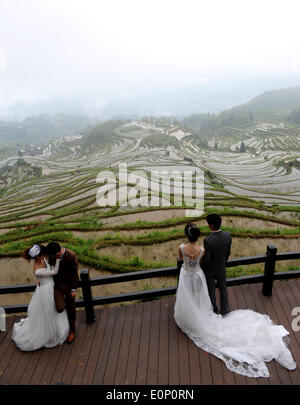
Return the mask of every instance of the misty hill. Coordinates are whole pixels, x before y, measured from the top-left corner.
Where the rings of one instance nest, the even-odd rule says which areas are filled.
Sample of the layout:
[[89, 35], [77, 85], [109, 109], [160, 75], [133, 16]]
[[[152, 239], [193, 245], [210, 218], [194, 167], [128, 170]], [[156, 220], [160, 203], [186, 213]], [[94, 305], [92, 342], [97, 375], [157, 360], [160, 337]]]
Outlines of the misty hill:
[[[191, 132], [190, 139], [193, 139], [199, 147], [207, 147], [209, 142], [223, 139], [239, 141], [252, 134], [256, 126], [263, 126], [267, 123], [277, 126], [285, 125], [290, 128], [288, 132], [295, 135], [298, 133], [296, 127], [300, 125], [300, 86], [296, 86], [290, 88], [278, 89], [262, 93], [245, 104], [223, 111], [218, 114], [202, 113], [196, 114], [192, 114], [183, 118], [181, 124], [183, 129]], [[280, 131], [283, 135], [284, 130]]]
[[[81, 154], [89, 154], [111, 150], [114, 144], [122, 142], [127, 138], [141, 138], [140, 146], [149, 148], [173, 146], [179, 150], [181, 142], [171, 135], [173, 127], [185, 132], [185, 140], [194, 142], [199, 148], [231, 148], [230, 144], [236, 144], [239, 151], [240, 145], [236, 143], [246, 139], [257, 133], [259, 137], [267, 131], [267, 136], [273, 137], [284, 134], [294, 136], [296, 135], [296, 128], [283, 129], [282, 125], [300, 125], [300, 119], [300, 97], [300, 86], [275, 90], [263, 93], [243, 105], [215, 114], [206, 113], [192, 114], [180, 120], [170, 116], [159, 117], [145, 116], [140, 119], [144, 123], [142, 127], [136, 126], [127, 119], [107, 121], [91, 129], [88, 134], [82, 137], [80, 144]], [[270, 128], [264, 124], [268, 122], [272, 124]], [[261, 148], [269, 148], [268, 143]], [[224, 146], [224, 142], [229, 144]]]
[[[0, 122], [0, 156], [21, 156], [36, 155], [68, 157], [70, 159], [87, 156], [90, 160], [97, 155], [107, 153], [123, 145], [129, 146], [134, 141], [138, 143], [136, 148], [160, 148], [172, 146], [179, 151], [183, 142], [190, 141], [202, 149], [219, 148], [230, 149], [232, 144], [236, 145], [233, 150], [241, 148], [239, 142], [244, 141], [253, 135], [274, 137], [276, 132], [279, 137], [286, 133], [290, 136], [294, 136], [299, 133], [296, 126], [300, 125], [300, 86], [275, 90], [263, 93], [247, 103], [216, 114], [206, 113], [192, 114], [181, 119], [177, 116], [167, 115], [158, 117], [152, 116], [144, 116], [137, 120], [132, 120], [127, 117], [106, 121], [96, 125], [88, 117], [63, 114], [50, 115], [46, 114], [27, 118], [22, 121], [8, 122]], [[272, 124], [270, 131], [264, 124]], [[269, 148], [267, 144], [261, 148]], [[278, 127], [275, 132], [274, 125]]]
[[150, 135], [143, 138], [140, 145], [142, 146], [157, 147], [161, 147], [174, 146], [174, 147], [179, 149], [180, 147], [180, 143], [177, 139], [172, 136], [165, 134], [152, 134], [154, 135]]
[[47, 114], [43, 114], [36, 116], [28, 117], [21, 121], [0, 121], [0, 149], [11, 146], [20, 147], [27, 144], [39, 145], [55, 138], [60, 138], [64, 136], [74, 135], [82, 132], [86, 132], [91, 126], [91, 122], [88, 117], [82, 116], [76, 116], [65, 114], [57, 114], [53, 115]]
[[300, 86], [296, 86], [294, 87], [286, 88], [269, 91], [263, 93], [252, 99], [248, 102], [242, 105], [234, 108], [240, 110], [261, 111], [265, 110], [270, 111], [274, 111], [290, 110], [295, 108], [300, 107]]
[[110, 145], [116, 141], [121, 140], [121, 138], [119, 134], [114, 131], [124, 122], [121, 120], [109, 120], [94, 127], [82, 138], [81, 145], [81, 149], [83, 153], [90, 153], [97, 152], [101, 148], [109, 148]]

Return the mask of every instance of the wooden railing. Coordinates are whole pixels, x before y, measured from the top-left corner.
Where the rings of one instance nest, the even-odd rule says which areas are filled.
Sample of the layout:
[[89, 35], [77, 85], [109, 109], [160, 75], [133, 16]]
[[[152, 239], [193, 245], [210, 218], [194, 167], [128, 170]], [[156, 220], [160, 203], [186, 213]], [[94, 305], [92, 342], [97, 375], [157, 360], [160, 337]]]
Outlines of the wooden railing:
[[[95, 319], [94, 310], [94, 306], [136, 300], [142, 300], [175, 294], [177, 286], [114, 295], [92, 298], [92, 287], [102, 285], [117, 283], [175, 275], [179, 276], [181, 262], [177, 261], [177, 267], [160, 268], [142, 271], [138, 271], [127, 273], [94, 278], [90, 279], [88, 269], [81, 269], [79, 287], [82, 287], [83, 299], [76, 300], [76, 307], [85, 307], [86, 317], [86, 321], [91, 324]], [[265, 255], [262, 255], [232, 259], [227, 262], [226, 267], [233, 267], [252, 264], [265, 263], [264, 273], [256, 275], [228, 278], [227, 281], [227, 286], [237, 285], [262, 282], [262, 292], [264, 296], [272, 296], [272, 290], [273, 280], [296, 278], [300, 278], [300, 270], [284, 272], [275, 272], [276, 261], [300, 259], [300, 251], [292, 252], [277, 253], [277, 247], [269, 244]], [[25, 285], [4, 286], [0, 286], [0, 294], [9, 294], [31, 292], [35, 290], [37, 284], [23, 284]], [[12, 305], [3, 307], [6, 313], [18, 313], [27, 311], [28, 305]]]

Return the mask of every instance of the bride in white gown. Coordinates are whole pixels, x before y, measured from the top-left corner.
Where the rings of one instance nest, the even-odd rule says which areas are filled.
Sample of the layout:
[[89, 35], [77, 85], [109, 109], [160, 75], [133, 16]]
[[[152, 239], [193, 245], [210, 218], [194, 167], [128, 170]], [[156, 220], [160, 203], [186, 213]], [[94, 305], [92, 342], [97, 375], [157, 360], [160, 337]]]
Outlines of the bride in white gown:
[[[284, 339], [289, 333], [283, 326], [274, 324], [268, 316], [249, 310], [235, 310], [224, 316], [214, 313], [210, 300], [204, 272], [200, 267], [204, 256], [204, 248], [199, 246], [196, 241], [200, 235], [199, 229], [193, 224], [186, 228], [186, 233], [190, 243], [180, 245], [179, 250], [183, 263], [181, 268], [174, 310], [174, 318], [177, 324], [181, 329], [197, 346], [221, 359], [231, 371], [250, 377], [269, 377], [268, 369], [265, 363], [274, 359], [284, 367], [290, 370], [294, 370], [297, 366]], [[187, 231], [189, 227], [191, 232]]]
[[33, 295], [28, 307], [28, 317], [22, 319], [17, 323], [14, 324], [12, 338], [19, 349], [23, 351], [32, 351], [44, 347], [53, 347], [62, 344], [67, 339], [69, 332], [69, 323], [66, 310], [60, 313], [56, 311], [54, 299], [54, 284], [53, 275], [57, 274], [60, 260], [56, 260], [56, 266], [52, 269], [45, 257], [48, 250], [42, 245], [35, 244], [33, 247], [25, 251], [25, 258], [28, 260], [34, 258], [34, 273], [38, 281], [38, 284]]

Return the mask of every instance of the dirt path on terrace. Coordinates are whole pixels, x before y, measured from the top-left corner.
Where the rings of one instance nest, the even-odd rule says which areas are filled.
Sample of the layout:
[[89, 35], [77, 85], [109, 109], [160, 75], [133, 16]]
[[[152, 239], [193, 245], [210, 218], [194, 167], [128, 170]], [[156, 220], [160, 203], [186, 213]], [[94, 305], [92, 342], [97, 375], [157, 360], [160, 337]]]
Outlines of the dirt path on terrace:
[[[185, 243], [187, 239], [183, 238], [182, 239], [170, 241], [158, 244], [143, 246], [118, 246], [99, 249], [99, 254], [108, 255], [122, 259], [137, 256], [147, 262], [157, 262], [161, 261], [170, 266], [176, 265], [176, 259], [178, 252], [178, 247], [181, 243]], [[267, 244], [273, 244], [277, 246], [278, 252], [297, 251], [299, 250], [300, 238], [290, 239], [261, 238], [261, 239], [233, 237], [231, 258], [264, 254], [266, 253]], [[286, 261], [278, 262], [276, 266], [277, 270], [288, 268], [290, 266], [296, 267], [300, 269], [300, 260], [292, 260], [290, 261]], [[263, 268], [263, 264], [259, 265], [249, 265], [248, 268]], [[199, 240], [200, 245], [203, 245], [203, 236]]]
[[[255, 229], [253, 230], [262, 229], [270, 230], [277, 229], [286, 229], [291, 228], [294, 226], [277, 223], [270, 221], [266, 221], [258, 219], [229, 216], [223, 216], [223, 226], [230, 227], [245, 229]], [[181, 228], [184, 229], [184, 225], [174, 225], [169, 227], [135, 230], [113, 230], [115, 229], [108, 230], [90, 231], [86, 232], [82, 231], [72, 231], [73, 235], [85, 239], [96, 239], [101, 238], [108, 234], [113, 235], [117, 233], [126, 237], [132, 236], [135, 237], [138, 235], [144, 235], [149, 233], [152, 231], [159, 231], [163, 232], [174, 228], [179, 229]], [[206, 219], [204, 219], [195, 222], [200, 226], [207, 225]], [[121, 225], [121, 223], [117, 223], [115, 224], [105, 224], [106, 226]]]
[[138, 213], [128, 214], [106, 218], [101, 219], [102, 223], [106, 225], [113, 225], [139, 221], [140, 220], [157, 222], [172, 218], [181, 217], [185, 215], [185, 209], [171, 209], [169, 210], [162, 210], [142, 212]]

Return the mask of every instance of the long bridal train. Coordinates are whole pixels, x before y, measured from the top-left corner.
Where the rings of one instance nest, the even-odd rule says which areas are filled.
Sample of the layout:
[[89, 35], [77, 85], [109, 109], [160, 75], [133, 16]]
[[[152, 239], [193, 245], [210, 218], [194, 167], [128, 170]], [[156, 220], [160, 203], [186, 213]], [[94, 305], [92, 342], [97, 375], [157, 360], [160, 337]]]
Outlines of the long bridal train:
[[223, 317], [213, 311], [208, 292], [205, 276], [200, 266], [200, 260], [203, 253], [203, 247], [197, 259], [192, 259], [185, 255], [183, 243], [180, 247], [184, 259], [180, 274], [174, 311], [174, 317], [177, 324], [181, 329], [197, 346], [221, 359], [231, 371], [250, 377], [269, 377], [269, 372], [265, 363], [274, 359], [284, 367], [290, 370], [294, 370], [297, 366], [287, 345], [286, 338], [289, 333], [283, 326], [275, 324], [267, 315], [258, 313], [249, 309], [245, 310], [235, 310]]

